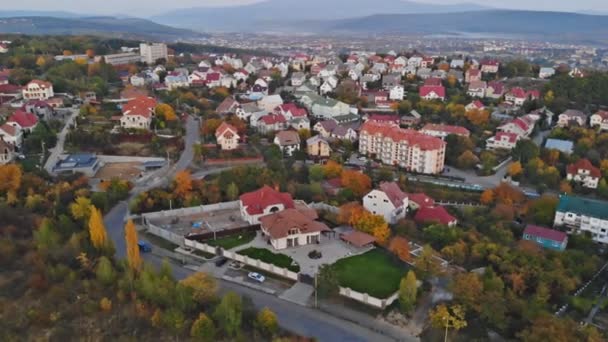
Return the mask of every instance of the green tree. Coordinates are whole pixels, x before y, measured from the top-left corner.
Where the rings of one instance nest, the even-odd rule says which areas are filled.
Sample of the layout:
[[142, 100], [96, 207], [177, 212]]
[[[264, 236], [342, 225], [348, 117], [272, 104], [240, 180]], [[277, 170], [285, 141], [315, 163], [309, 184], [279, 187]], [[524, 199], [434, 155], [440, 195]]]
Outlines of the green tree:
[[190, 335], [194, 340], [204, 342], [211, 342], [215, 340], [215, 336], [216, 332], [215, 326], [212, 320], [204, 313], [200, 313], [199, 316], [193, 323], [190, 331]]
[[517, 142], [515, 148], [513, 148], [512, 153], [513, 159], [519, 161], [523, 164], [525, 164], [529, 161], [540, 156], [540, 149], [532, 140], [526, 139], [522, 139]]
[[103, 284], [107, 286], [112, 285], [116, 278], [116, 273], [114, 269], [110, 260], [105, 256], [101, 256], [98, 261], [97, 266], [95, 271], [97, 279]]
[[337, 275], [335, 271], [331, 266], [327, 265], [322, 265], [319, 269], [317, 276], [317, 290], [319, 297], [324, 298], [328, 298], [337, 295], [339, 292], [339, 284]]
[[259, 312], [256, 318], [255, 325], [262, 335], [270, 337], [276, 334], [279, 328], [278, 321], [276, 314], [268, 308], [266, 307]]
[[230, 183], [226, 191], [226, 194], [229, 200], [233, 201], [236, 200], [239, 196], [239, 191], [238, 187], [235, 182], [231, 182], [233, 183]]
[[242, 314], [242, 302], [240, 297], [235, 292], [228, 292], [222, 299], [220, 303], [216, 308], [214, 314], [214, 319], [218, 322], [221, 329], [230, 337], [235, 337], [241, 328]]
[[201, 272], [197, 272], [180, 281], [181, 284], [192, 289], [193, 291], [193, 299], [201, 304], [207, 304], [213, 301], [216, 297], [218, 289], [217, 281], [210, 274]]
[[401, 279], [399, 290], [399, 302], [401, 306], [402, 311], [406, 313], [410, 312], [413, 308], [415, 304], [417, 295], [417, 280], [414, 271], [410, 270], [405, 277]]

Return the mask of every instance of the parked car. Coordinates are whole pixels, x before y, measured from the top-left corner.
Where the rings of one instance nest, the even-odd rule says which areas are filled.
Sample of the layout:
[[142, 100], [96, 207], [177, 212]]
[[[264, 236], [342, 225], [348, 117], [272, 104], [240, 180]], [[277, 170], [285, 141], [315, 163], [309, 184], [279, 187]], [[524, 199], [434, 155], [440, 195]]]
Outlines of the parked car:
[[141, 240], [138, 241], [138, 246], [140, 251], [146, 253], [151, 252], [152, 248], [151, 244], [145, 241]]
[[220, 257], [219, 259], [215, 261], [215, 263], [216, 267], [220, 267], [224, 265], [228, 260], [228, 259], [224, 257]]
[[249, 278], [260, 283], [262, 283], [265, 281], [265, 277], [262, 275], [256, 272], [250, 272], [248, 275]]

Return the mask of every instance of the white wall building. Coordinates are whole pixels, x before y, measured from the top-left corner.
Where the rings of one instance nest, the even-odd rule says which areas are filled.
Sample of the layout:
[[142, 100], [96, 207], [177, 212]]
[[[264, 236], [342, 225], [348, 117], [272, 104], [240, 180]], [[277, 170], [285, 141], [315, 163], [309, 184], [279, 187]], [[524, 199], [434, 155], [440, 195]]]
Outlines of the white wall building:
[[390, 224], [395, 224], [406, 216], [408, 205], [408, 196], [401, 190], [397, 184], [393, 182], [389, 183], [384, 182], [380, 184], [378, 189], [374, 189], [363, 198], [363, 204], [364, 208], [373, 214], [383, 216], [386, 222]]
[[150, 65], [156, 64], [156, 61], [161, 58], [166, 60], [168, 57], [167, 45], [162, 43], [154, 43], [150, 44], [146, 43], [140, 43], [140, 53], [142, 61]]
[[556, 210], [554, 221], [554, 225], [564, 227], [569, 229], [569, 233], [576, 233], [589, 232], [596, 243], [608, 244], [608, 202], [594, 200], [586, 198], [572, 196], [566, 195], [562, 195]]

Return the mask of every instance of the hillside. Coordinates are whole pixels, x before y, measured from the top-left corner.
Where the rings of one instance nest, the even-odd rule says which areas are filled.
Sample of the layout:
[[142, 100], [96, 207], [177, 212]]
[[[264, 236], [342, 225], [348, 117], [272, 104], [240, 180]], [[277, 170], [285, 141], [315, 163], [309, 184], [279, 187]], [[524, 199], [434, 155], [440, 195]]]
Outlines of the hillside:
[[153, 17], [152, 20], [163, 24], [203, 31], [261, 31], [275, 27], [279, 23], [288, 25], [300, 20], [334, 20], [367, 16], [380, 13], [438, 13], [482, 10], [484, 7], [472, 4], [439, 5], [399, 0], [381, 0], [377, 1], [357, 0], [352, 0], [348, 2], [316, 0], [303, 1], [297, 0], [269, 0], [264, 2], [242, 6], [218, 7], [207, 7], [180, 9]]
[[165, 40], [170, 41], [183, 38], [199, 37], [203, 34], [192, 31], [183, 29], [179, 29], [168, 26], [155, 23], [149, 20], [134, 18], [95, 17], [81, 18], [36, 17], [35, 17], [13, 17], [9, 18], [0, 19], [0, 32], [5, 33], [16, 33], [34, 35], [50, 34], [53, 35], [81, 35], [88, 34], [128, 38], [153, 38], [157, 40]]

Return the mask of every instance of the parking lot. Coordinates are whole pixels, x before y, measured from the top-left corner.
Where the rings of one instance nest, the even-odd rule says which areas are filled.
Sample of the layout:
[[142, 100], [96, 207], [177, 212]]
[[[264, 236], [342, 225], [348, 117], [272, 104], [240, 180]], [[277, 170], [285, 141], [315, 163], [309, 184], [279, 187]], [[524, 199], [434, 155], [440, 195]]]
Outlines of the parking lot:
[[217, 210], [209, 212], [202, 212], [191, 215], [170, 216], [154, 219], [150, 219], [150, 223], [179, 235], [188, 236], [186, 235], [201, 234], [207, 232], [216, 232], [249, 226], [249, 223], [242, 219], [238, 209], [225, 209], [223, 210]]

